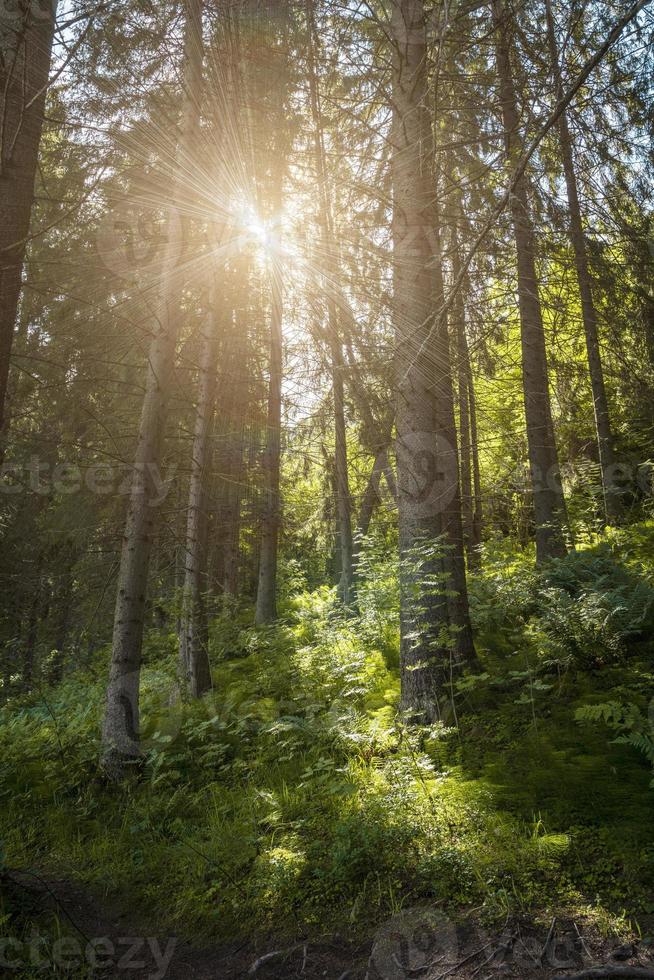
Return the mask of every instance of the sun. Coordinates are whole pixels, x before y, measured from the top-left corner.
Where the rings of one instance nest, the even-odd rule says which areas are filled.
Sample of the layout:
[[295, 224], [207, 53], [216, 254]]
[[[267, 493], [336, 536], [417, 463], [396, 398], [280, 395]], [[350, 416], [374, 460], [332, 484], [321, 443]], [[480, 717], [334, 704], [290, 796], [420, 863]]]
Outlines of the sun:
[[253, 238], [260, 246], [267, 248], [272, 242], [271, 230], [268, 223], [254, 212], [248, 217], [244, 227], [247, 234]]

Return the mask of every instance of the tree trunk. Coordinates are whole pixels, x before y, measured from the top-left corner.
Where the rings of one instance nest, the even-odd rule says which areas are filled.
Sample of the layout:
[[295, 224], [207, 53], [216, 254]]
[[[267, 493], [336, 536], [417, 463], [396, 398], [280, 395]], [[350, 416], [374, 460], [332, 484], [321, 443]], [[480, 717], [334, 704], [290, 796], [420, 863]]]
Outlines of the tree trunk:
[[341, 571], [339, 585], [339, 595], [344, 605], [350, 605], [354, 598], [354, 555], [351, 498], [349, 484], [346, 429], [344, 405], [344, 362], [337, 306], [329, 285], [336, 279], [336, 246], [333, 226], [332, 205], [325, 155], [323, 123], [315, 64], [315, 30], [313, 0], [307, 0], [306, 5], [308, 36], [308, 63], [310, 98], [314, 135], [315, 162], [320, 189], [319, 204], [324, 272], [324, 281], [326, 285], [329, 339], [331, 363], [335, 435], [335, 464], [336, 498]]
[[240, 563], [240, 530], [243, 488], [244, 456], [244, 425], [248, 415], [249, 405], [247, 344], [248, 322], [245, 296], [249, 295], [248, 268], [241, 258], [237, 263], [233, 279], [240, 285], [240, 289], [232, 285], [230, 299], [233, 309], [226, 321], [224, 353], [221, 359], [220, 388], [216, 404], [216, 421], [214, 461], [214, 475], [210, 513], [212, 552], [210, 578], [213, 588], [223, 599], [234, 598], [238, 595]]
[[457, 454], [451, 386], [447, 387], [449, 351], [441, 322], [435, 331], [434, 308], [443, 286], [434, 278], [433, 259], [439, 245], [435, 238], [433, 143], [427, 97], [427, 55], [425, 13], [422, 0], [393, 0], [391, 26], [393, 37], [393, 148], [392, 152], [395, 340], [396, 352], [396, 441], [400, 559], [401, 679], [401, 707], [427, 723], [440, 716], [454, 672], [462, 666], [460, 652], [470, 634], [463, 639], [452, 630], [463, 609], [448, 599], [447, 591], [458, 591], [463, 571], [463, 592], [456, 601], [466, 603], [462, 543], [456, 533], [456, 509], [460, 507]]
[[[214, 586], [225, 601], [237, 598], [239, 590], [240, 552], [240, 534], [243, 487], [244, 449], [243, 422], [244, 416], [240, 411], [241, 406], [232, 397], [227, 399], [227, 410], [223, 413], [221, 405], [216, 414], [225, 425], [218, 435], [220, 444], [217, 454], [217, 468], [215, 484], [216, 499], [213, 516], [213, 534], [215, 538], [213, 577]], [[232, 380], [229, 387], [239, 383]]]
[[[563, 111], [558, 122], [560, 147], [565, 179], [569, 213], [569, 232], [574, 251], [592, 392], [597, 439], [602, 478], [605, 514], [608, 521], [614, 523], [620, 520], [622, 513], [620, 494], [616, 481], [614, 440], [611, 425], [599, 344], [597, 317], [593, 297], [592, 280], [589, 266], [576, 177], [572, 139], [569, 130], [567, 114]], [[564, 92], [555, 27], [550, 0], [545, 0], [548, 40], [557, 101], [563, 100]]]
[[73, 571], [75, 564], [75, 549], [69, 541], [63, 550], [63, 567], [57, 592], [57, 607], [53, 654], [50, 671], [50, 682], [54, 684], [58, 683], [62, 677], [65, 658], [65, 650], [70, 627], [74, 584]]
[[194, 170], [193, 149], [199, 126], [203, 55], [202, 22], [202, 0], [186, 0], [186, 18], [183, 79], [184, 100], [174, 182], [172, 187], [167, 240], [163, 258], [162, 283], [157, 305], [156, 332], [149, 352], [147, 375], [119, 574], [114, 626], [111, 664], [103, 731], [103, 764], [110, 777], [121, 778], [128, 764], [139, 759], [139, 693], [141, 654], [149, 562], [159, 500], [156, 478], [161, 463], [167, 399], [174, 362], [182, 284], [182, 272], [177, 261], [181, 243], [179, 198], [182, 190], [183, 173]]
[[255, 624], [260, 625], [269, 624], [277, 618], [276, 592], [279, 530], [280, 526], [280, 473], [281, 425], [282, 345], [283, 293], [282, 289], [281, 270], [276, 263], [272, 263], [271, 283], [272, 287], [272, 299], [270, 325], [269, 385], [266, 446], [264, 461], [264, 495], [260, 542], [259, 571], [255, 615]]
[[[522, 177], [516, 185], [510, 201], [517, 256], [518, 291], [521, 331], [523, 389], [536, 533], [537, 562], [566, 554], [564, 531], [567, 521], [551, 409], [545, 338], [536, 272], [535, 236], [529, 209], [526, 178]], [[510, 165], [519, 157], [522, 150], [519, 128], [519, 117], [510, 56], [511, 45], [507, 19], [500, 0], [493, 0], [493, 14], [496, 42], [496, 56], [507, 160]]]
[[[451, 632], [456, 665], [475, 664], [476, 656], [469, 614], [467, 589], [457, 433], [455, 420], [450, 341], [447, 317], [441, 317], [433, 338], [438, 356], [438, 365], [435, 371], [434, 389], [437, 402], [437, 419], [441, 443], [446, 448], [442, 454], [442, 464], [445, 475], [445, 486], [449, 488], [443, 499], [443, 530], [445, 547], [443, 552], [444, 580], [447, 589]], [[433, 228], [434, 257], [432, 261], [434, 281], [434, 306], [437, 311], [442, 307], [445, 297], [439, 217], [436, 205], [434, 205], [435, 220]]]
[[34, 187], [51, 59], [57, 4], [48, 2], [43, 10], [35, 3], [27, 4], [3, 5], [0, 34], [3, 56], [0, 78], [0, 198], [2, 204], [0, 226], [0, 460], [3, 456], [7, 425], [6, 402], [10, 359], [21, 287], [22, 270], [34, 196]]
[[185, 568], [179, 650], [180, 660], [180, 672], [192, 697], [200, 697], [212, 686], [208, 649], [208, 623], [205, 598], [207, 555], [207, 489], [210, 433], [215, 404], [217, 356], [218, 350], [218, 315], [215, 309], [210, 311], [203, 323], [201, 343], [200, 372], [192, 456], [188, 506], [185, 554]]
[[470, 428], [473, 476], [473, 513], [472, 536], [472, 557], [473, 561], [471, 567], [477, 569], [481, 567], [481, 551], [483, 518], [481, 484], [477, 422], [476, 399], [471, 365], [468, 350], [468, 400], [470, 412]]
[[372, 518], [376, 508], [381, 501], [380, 488], [381, 477], [384, 473], [387, 462], [387, 450], [382, 448], [375, 459], [372, 470], [361, 500], [357, 530], [355, 552], [355, 568], [358, 563], [361, 541], [367, 536]]
[[[478, 554], [475, 550], [474, 531], [474, 514], [472, 466], [471, 425], [470, 413], [469, 358], [466, 334], [464, 299], [460, 289], [455, 298], [452, 309], [457, 356], [457, 376], [459, 419], [461, 491], [464, 538], [469, 569], [476, 566]], [[455, 228], [452, 237], [452, 271], [453, 281], [457, 280], [460, 270], [459, 243]]]
[[27, 686], [31, 684], [34, 673], [40, 616], [42, 611], [43, 597], [43, 553], [39, 552], [36, 564], [36, 573], [34, 579], [32, 597], [29, 607], [25, 638], [23, 665], [23, 678]]
[[[481, 565], [482, 517], [482, 506], [476, 404], [472, 367], [466, 331], [465, 312], [465, 300], [461, 294], [460, 305], [454, 304], [454, 310], [457, 317], [457, 341], [459, 404], [460, 410], [462, 485], [464, 524], [466, 532], [466, 550], [469, 569], [479, 569]], [[460, 269], [459, 243], [455, 238], [454, 245], [453, 269], [454, 279], [458, 276]]]

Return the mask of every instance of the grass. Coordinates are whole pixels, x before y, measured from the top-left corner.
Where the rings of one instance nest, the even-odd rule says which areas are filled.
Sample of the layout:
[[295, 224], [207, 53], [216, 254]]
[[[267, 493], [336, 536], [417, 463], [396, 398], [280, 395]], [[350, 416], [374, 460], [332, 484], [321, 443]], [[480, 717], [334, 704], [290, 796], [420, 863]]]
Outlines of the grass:
[[[289, 598], [282, 624], [258, 631], [249, 627], [249, 611], [212, 625], [214, 689], [200, 704], [189, 705], [176, 698], [174, 638], [153, 633], [147, 641], [143, 684], [144, 772], [120, 788], [106, 784], [98, 774], [98, 738], [107, 652], [84, 671], [71, 672], [59, 687], [8, 700], [0, 715], [0, 831], [6, 867], [39, 869], [76, 879], [148, 914], [161, 925], [202, 941], [268, 931], [291, 935], [336, 930], [363, 932], [403, 907], [428, 902], [458, 912], [475, 906], [491, 922], [513, 911], [528, 914], [555, 908], [594, 910], [598, 920], [648, 922], [654, 890], [651, 769], [633, 745], [615, 744], [607, 726], [577, 721], [578, 708], [614, 698], [646, 708], [652, 685], [652, 639], [648, 617], [638, 619], [648, 596], [653, 529], [648, 525], [621, 534], [536, 576], [526, 559], [488, 554], [484, 572], [470, 587], [484, 673], [461, 684], [461, 729], [408, 730], [395, 717], [399, 691], [395, 626], [396, 588], [390, 567], [378, 564], [362, 594], [361, 619], [340, 618], [329, 590]], [[563, 592], [591, 612], [565, 634], [553, 610]], [[623, 582], [638, 584], [639, 606], [611, 614], [610, 602], [625, 604]], [[5, 902], [4, 913], [11, 925], [13, 909]]]

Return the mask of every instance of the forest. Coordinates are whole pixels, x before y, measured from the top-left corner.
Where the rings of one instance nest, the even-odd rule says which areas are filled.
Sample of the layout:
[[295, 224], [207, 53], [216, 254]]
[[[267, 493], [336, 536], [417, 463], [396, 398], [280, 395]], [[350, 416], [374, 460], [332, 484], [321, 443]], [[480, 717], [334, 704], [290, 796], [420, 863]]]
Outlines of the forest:
[[309, 980], [437, 980], [654, 978], [654, 16], [641, 0], [0, 0], [0, 977]]

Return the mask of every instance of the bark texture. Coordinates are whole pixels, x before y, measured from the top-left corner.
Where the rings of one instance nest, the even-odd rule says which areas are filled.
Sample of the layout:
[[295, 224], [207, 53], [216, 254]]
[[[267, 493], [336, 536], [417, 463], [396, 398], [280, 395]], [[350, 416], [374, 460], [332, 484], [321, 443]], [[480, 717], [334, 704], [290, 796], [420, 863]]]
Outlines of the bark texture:
[[281, 272], [275, 264], [271, 274], [272, 296], [270, 328], [269, 382], [266, 443], [264, 459], [264, 496], [262, 513], [258, 581], [255, 614], [256, 625], [269, 624], [277, 618], [276, 586], [277, 580], [278, 547], [280, 523], [280, 478], [281, 422], [282, 355], [283, 343], [282, 325], [283, 313], [283, 295]]
[[349, 484], [344, 395], [344, 361], [338, 310], [330, 284], [337, 279], [336, 246], [333, 224], [332, 205], [326, 162], [322, 114], [315, 67], [315, 30], [313, 0], [306, 0], [308, 31], [308, 67], [316, 167], [320, 190], [319, 204], [324, 272], [324, 281], [326, 285], [329, 344], [331, 365], [335, 436], [335, 466], [336, 504], [341, 571], [338, 592], [344, 605], [348, 605], [354, 600], [354, 550], [352, 526], [352, 508]]
[[[597, 317], [593, 296], [593, 285], [589, 264], [576, 176], [573, 145], [567, 115], [564, 111], [558, 121], [559, 141], [565, 179], [569, 213], [569, 234], [573, 247], [582, 310], [582, 314], [591, 385], [606, 518], [611, 523], [618, 523], [622, 514], [622, 508], [619, 488], [616, 484], [616, 459], [599, 342]], [[563, 101], [564, 91], [555, 27], [550, 0], [545, 0], [548, 40], [557, 101]]]
[[[477, 435], [476, 405], [472, 372], [466, 329], [465, 303], [463, 291], [459, 289], [452, 306], [453, 332], [456, 339], [456, 349], [459, 414], [461, 490], [464, 538], [469, 569], [479, 569], [481, 562], [480, 550], [482, 517], [480, 480]], [[452, 270], [454, 281], [458, 278], [461, 268], [458, 234], [454, 228], [452, 239]]]
[[244, 473], [244, 420], [248, 417], [249, 401], [247, 370], [247, 313], [236, 303], [232, 322], [227, 325], [220, 383], [216, 409], [216, 425], [215, 474], [211, 515], [212, 562], [211, 577], [213, 588], [227, 601], [237, 597], [239, 588], [240, 554], [240, 534]]
[[181, 216], [179, 208], [184, 173], [192, 172], [199, 123], [203, 68], [202, 0], [186, 0], [186, 18], [183, 75], [184, 97], [169, 215], [167, 242], [164, 252], [160, 291], [156, 301], [155, 331], [148, 357], [146, 389], [142, 408], [117, 589], [111, 662], [103, 730], [103, 766], [111, 777], [120, 778], [129, 764], [139, 760], [139, 694], [141, 655], [150, 556], [161, 498], [160, 471], [167, 402], [174, 362], [183, 279], [178, 259], [181, 248]]
[[208, 647], [208, 623], [205, 596], [207, 588], [207, 508], [210, 450], [210, 433], [215, 404], [217, 359], [219, 334], [217, 313], [214, 308], [205, 318], [202, 325], [199, 379], [190, 478], [185, 553], [185, 567], [180, 636], [180, 671], [190, 695], [196, 699], [212, 687]]
[[447, 327], [441, 318], [436, 324], [434, 314], [443, 296], [437, 217], [434, 207], [434, 176], [431, 116], [427, 95], [427, 52], [425, 14], [422, 0], [393, 0], [392, 9], [393, 77], [393, 151], [392, 160], [394, 269], [394, 308], [396, 351], [396, 444], [400, 557], [401, 645], [401, 707], [426, 723], [440, 717], [451, 696], [450, 678], [475, 655], [468, 621], [461, 525], [458, 462], [451, 383]]
[[[526, 176], [522, 176], [516, 184], [510, 200], [510, 205], [517, 255], [518, 289], [521, 335], [523, 387], [530, 471], [534, 505], [537, 562], [564, 555], [566, 551], [565, 536], [567, 518], [552, 418], [545, 338], [536, 271], [536, 250], [534, 229], [529, 207]], [[500, 0], [493, 0], [493, 11], [499, 91], [505, 134], [506, 157], [511, 169], [523, 151], [520, 133], [520, 122], [511, 59], [510, 23]]]
[[4, 3], [0, 23], [0, 211], [0, 458], [2, 457], [7, 425], [6, 402], [10, 360], [22, 280], [22, 272], [34, 196], [34, 187], [51, 59], [57, 4], [46, 4], [42, 11], [37, 4], [8, 4]]

